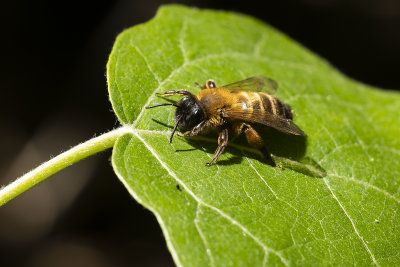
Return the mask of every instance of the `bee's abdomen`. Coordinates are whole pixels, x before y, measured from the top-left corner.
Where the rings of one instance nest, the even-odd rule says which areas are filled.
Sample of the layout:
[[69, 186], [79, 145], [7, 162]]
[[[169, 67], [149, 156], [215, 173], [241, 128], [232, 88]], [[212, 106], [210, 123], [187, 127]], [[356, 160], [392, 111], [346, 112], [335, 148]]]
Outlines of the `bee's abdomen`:
[[[231, 94], [236, 94], [237, 100], [241, 108], [244, 113], [253, 113], [252, 115], [256, 116], [261, 113], [266, 115], [271, 114], [292, 120], [293, 115], [290, 106], [284, 103], [277, 98], [271, 95], [261, 92], [244, 91], [240, 90], [231, 91]], [[257, 114], [253, 111], [258, 110]]]
[[239, 98], [242, 103], [246, 103], [242, 106], [244, 107], [246, 106], [254, 110], [260, 110], [261, 113], [272, 114], [283, 117], [287, 119], [292, 119], [292, 114], [290, 106], [285, 104], [277, 98], [268, 94], [260, 92], [242, 92], [243, 95]]

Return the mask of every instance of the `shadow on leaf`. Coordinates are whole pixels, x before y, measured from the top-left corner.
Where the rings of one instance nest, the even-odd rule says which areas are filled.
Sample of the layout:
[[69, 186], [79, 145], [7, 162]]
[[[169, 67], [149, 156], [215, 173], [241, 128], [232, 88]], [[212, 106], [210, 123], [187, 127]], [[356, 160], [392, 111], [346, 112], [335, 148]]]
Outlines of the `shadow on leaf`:
[[[311, 177], [320, 178], [326, 176], [326, 172], [316, 161], [309, 157], [304, 156], [306, 151], [307, 143], [307, 137], [287, 134], [278, 131], [272, 128], [255, 125], [253, 126], [263, 138], [266, 147], [276, 162], [283, 167], [306, 175]], [[224, 150], [233, 156], [227, 159], [219, 159], [216, 164], [224, 166], [239, 164], [243, 161], [243, 157], [247, 157], [253, 159], [269, 164], [259, 151], [249, 146], [243, 134], [241, 136], [230, 138], [228, 147]], [[218, 134], [214, 131], [205, 135], [196, 136], [185, 139], [194, 149], [176, 150], [177, 153], [188, 152], [198, 149], [202, 150], [209, 154], [213, 155], [217, 147]], [[173, 129], [173, 126], [169, 125], [157, 120], [151, 119], [155, 122], [169, 129]]]

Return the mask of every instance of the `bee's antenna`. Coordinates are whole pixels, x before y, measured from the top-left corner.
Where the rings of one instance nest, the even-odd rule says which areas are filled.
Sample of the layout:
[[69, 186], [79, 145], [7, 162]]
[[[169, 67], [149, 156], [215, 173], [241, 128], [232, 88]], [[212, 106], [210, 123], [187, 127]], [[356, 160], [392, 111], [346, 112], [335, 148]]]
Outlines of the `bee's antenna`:
[[170, 137], [170, 143], [172, 143], [172, 141], [173, 137], [178, 125], [180, 122], [182, 118], [183, 117], [180, 117], [175, 126], [173, 129], [173, 130]]
[[148, 109], [161, 106], [168, 106], [173, 105], [171, 106], [179, 107], [178, 105], [174, 104], [167, 103], [163, 103], [161, 104], [157, 104], [152, 106], [148, 106], [144, 108]]

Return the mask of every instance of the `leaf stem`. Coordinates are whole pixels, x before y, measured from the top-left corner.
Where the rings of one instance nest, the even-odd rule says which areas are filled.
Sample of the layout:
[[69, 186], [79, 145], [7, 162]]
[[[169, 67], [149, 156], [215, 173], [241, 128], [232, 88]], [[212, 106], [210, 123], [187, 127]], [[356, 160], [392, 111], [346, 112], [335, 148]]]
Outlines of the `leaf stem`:
[[89, 140], [76, 146], [40, 165], [24, 175], [20, 177], [10, 184], [4, 187], [0, 191], [0, 206], [1, 206], [45, 179], [63, 169], [75, 163], [92, 155], [105, 150], [113, 146], [118, 137], [127, 132], [127, 127], [121, 127]]

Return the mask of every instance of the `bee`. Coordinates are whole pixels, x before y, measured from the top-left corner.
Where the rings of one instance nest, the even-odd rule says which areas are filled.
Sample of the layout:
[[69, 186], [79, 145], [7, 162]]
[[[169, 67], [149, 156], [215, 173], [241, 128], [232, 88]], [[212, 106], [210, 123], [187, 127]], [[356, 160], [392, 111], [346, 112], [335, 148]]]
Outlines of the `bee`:
[[173, 104], [165, 103], [146, 107], [146, 109], [171, 105], [176, 107], [175, 116], [175, 124], [169, 140], [171, 144], [174, 135], [177, 128], [184, 131], [183, 135], [177, 135], [185, 138], [195, 136], [207, 130], [215, 128], [219, 129], [218, 146], [212, 160], [205, 165], [209, 166], [215, 163], [223, 152], [228, 143], [229, 131], [234, 137], [244, 133], [249, 145], [257, 149], [263, 154], [269, 165], [276, 166], [275, 162], [265, 146], [262, 138], [258, 133], [249, 123], [259, 124], [271, 127], [284, 133], [302, 136], [307, 136], [293, 121], [293, 112], [290, 106], [284, 103], [272, 94], [276, 92], [278, 85], [275, 81], [267, 77], [261, 76], [255, 76], [236, 82], [219, 87], [218, 88], [214, 80], [210, 79], [203, 85], [196, 84], [202, 89], [199, 93], [195, 94], [183, 89], [177, 90], [171, 90], [161, 94], [155, 94], [164, 97], [175, 95], [185, 96], [178, 102]]

